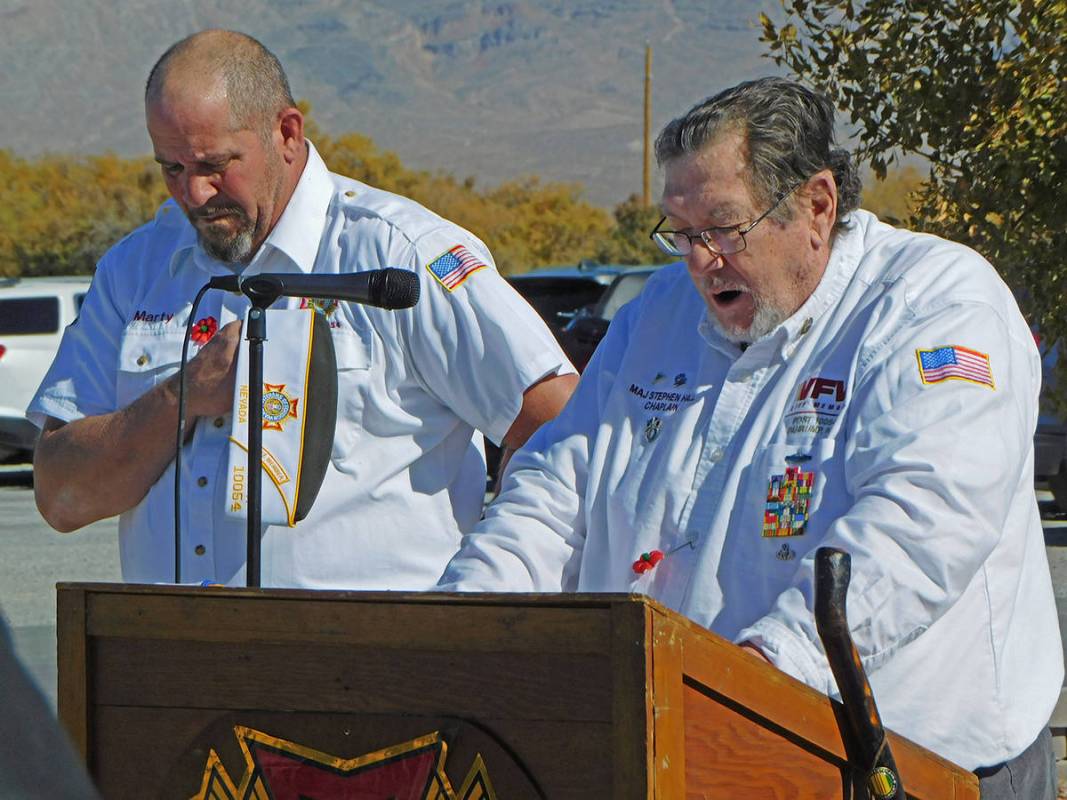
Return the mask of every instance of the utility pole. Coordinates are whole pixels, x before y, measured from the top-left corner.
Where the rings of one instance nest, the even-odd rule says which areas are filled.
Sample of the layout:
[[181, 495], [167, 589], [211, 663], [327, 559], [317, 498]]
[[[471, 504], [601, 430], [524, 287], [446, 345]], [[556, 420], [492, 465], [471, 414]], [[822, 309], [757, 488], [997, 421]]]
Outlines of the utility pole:
[[643, 180], [642, 201], [645, 208], [651, 206], [650, 182], [651, 160], [650, 146], [651, 130], [651, 78], [652, 48], [646, 41], [645, 56], [644, 101], [644, 127], [643, 150]]

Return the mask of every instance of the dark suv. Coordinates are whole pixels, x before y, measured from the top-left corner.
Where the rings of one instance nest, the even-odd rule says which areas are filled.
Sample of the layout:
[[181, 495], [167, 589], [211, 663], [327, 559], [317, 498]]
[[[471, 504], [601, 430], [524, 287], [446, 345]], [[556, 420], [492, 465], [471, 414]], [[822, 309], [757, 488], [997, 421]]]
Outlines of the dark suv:
[[607, 265], [583, 261], [578, 266], [542, 269], [507, 277], [509, 282], [534, 308], [546, 322], [577, 369], [582, 371], [618, 309], [639, 294], [648, 278], [659, 267], [647, 266]]
[[537, 269], [526, 273], [508, 276], [507, 280], [538, 313], [557, 337], [570, 321], [583, 309], [595, 305], [615, 277], [627, 267], [619, 265], [606, 265], [583, 260], [578, 265]]
[[583, 372], [596, 347], [605, 335], [612, 319], [621, 307], [639, 295], [645, 284], [658, 267], [632, 267], [619, 272], [595, 303], [580, 309], [567, 324], [560, 338], [566, 352], [579, 372]]

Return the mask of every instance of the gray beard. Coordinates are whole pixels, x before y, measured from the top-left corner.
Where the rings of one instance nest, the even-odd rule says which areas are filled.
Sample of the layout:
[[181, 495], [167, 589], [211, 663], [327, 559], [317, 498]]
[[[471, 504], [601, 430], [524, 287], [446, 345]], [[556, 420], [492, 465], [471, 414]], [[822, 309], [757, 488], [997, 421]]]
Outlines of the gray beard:
[[239, 232], [235, 235], [228, 237], [224, 240], [208, 239], [198, 229], [198, 241], [201, 247], [208, 255], [217, 260], [226, 263], [247, 263], [252, 254], [252, 232], [246, 229]]
[[771, 332], [790, 316], [778, 309], [757, 300], [755, 307], [754, 317], [750, 325], [745, 329], [732, 328], [728, 329], [724, 327], [714, 313], [709, 313], [708, 317], [717, 331], [727, 340], [737, 344], [754, 342]]

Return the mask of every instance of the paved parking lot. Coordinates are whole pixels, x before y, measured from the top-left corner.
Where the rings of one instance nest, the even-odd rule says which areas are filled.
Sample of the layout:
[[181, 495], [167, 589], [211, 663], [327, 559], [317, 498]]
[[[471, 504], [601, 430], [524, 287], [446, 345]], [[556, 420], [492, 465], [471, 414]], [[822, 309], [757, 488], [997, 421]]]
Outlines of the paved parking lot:
[[119, 581], [117, 523], [114, 519], [98, 522], [75, 534], [56, 534], [41, 519], [34, 504], [31, 485], [32, 477], [28, 468], [0, 468], [0, 528], [3, 532], [3, 557], [0, 561], [0, 610], [10, 629], [17, 653], [54, 708], [56, 687], [55, 583], [65, 581]]

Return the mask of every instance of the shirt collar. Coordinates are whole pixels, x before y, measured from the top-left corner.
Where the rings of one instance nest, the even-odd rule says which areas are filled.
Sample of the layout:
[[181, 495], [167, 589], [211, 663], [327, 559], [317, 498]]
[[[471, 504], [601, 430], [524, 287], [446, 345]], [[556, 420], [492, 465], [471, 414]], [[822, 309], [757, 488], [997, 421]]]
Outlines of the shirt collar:
[[300, 179], [281, 216], [262, 246], [261, 251], [271, 248], [285, 254], [302, 273], [310, 273], [314, 266], [326, 220], [326, 216], [333, 194], [333, 184], [325, 164], [312, 143], [307, 140], [308, 158]]
[[[262, 261], [266, 251], [280, 251], [303, 273], [312, 272], [333, 191], [332, 181], [325, 164], [310, 140], [306, 140], [308, 151], [308, 158], [300, 178], [281, 216], [253, 259], [252, 265]], [[195, 229], [182, 214], [183, 227], [178, 234], [177, 244], [170, 260], [171, 275], [175, 274], [183, 264], [191, 262], [212, 274], [220, 272], [233, 272], [233, 265], [223, 263], [207, 255], [199, 245]], [[161, 211], [174, 204], [168, 201]], [[177, 211], [176, 206], [170, 213]]]

